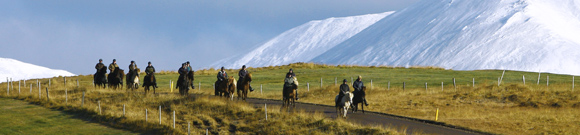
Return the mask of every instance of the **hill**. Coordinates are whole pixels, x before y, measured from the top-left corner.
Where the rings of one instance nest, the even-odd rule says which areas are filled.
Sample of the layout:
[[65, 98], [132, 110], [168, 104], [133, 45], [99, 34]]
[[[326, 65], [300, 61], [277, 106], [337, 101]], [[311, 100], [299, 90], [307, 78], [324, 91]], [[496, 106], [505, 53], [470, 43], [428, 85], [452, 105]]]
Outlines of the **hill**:
[[20, 80], [24, 80], [36, 78], [46, 78], [58, 76], [75, 76], [75, 74], [69, 72], [64, 70], [57, 70], [44, 67], [32, 64], [19, 61], [14, 59], [6, 58], [0, 58], [0, 82], [6, 82], [5, 78], [12, 78], [14, 82], [15, 81]]

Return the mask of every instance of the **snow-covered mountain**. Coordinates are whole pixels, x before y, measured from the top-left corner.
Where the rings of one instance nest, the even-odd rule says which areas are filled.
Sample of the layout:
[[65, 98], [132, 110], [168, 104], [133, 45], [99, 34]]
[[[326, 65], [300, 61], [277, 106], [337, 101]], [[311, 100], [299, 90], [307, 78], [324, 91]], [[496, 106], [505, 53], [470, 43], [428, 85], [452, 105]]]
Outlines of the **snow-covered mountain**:
[[[380, 65], [399, 66], [434, 66], [458, 70], [497, 69], [549, 72], [580, 75], [580, 57], [580, 0], [425, 0], [385, 17], [353, 36], [326, 50], [315, 50], [321, 53], [310, 60], [299, 60], [303, 62], [313, 62], [331, 64]], [[276, 46], [265, 46], [271, 48], [277, 48], [284, 47], [294, 42], [300, 42], [304, 40], [295, 40], [294, 36], [287, 39], [275, 39], [279, 41], [291, 41], [286, 43], [280, 43]], [[324, 32], [312, 33], [308, 37], [317, 37], [333, 32], [324, 30]], [[288, 53], [280, 57], [296, 57], [296, 54]], [[260, 51], [265, 54], [280, 52]], [[287, 59], [288, 63], [275, 63], [278, 65], [292, 63]]]
[[6, 82], [6, 78], [12, 78], [13, 81], [21, 80], [25, 79], [42, 78], [46, 78], [58, 76], [72, 76], [76, 75], [67, 71], [51, 69], [44, 67], [31, 64], [8, 58], [0, 58], [0, 82]]
[[332, 48], [338, 44], [349, 38], [393, 12], [385, 12], [385, 13], [362, 15], [358, 16], [335, 18], [330, 18], [323, 20], [317, 20], [309, 22], [289, 30], [277, 36], [250, 52], [245, 54], [235, 56], [219, 61], [211, 66], [216, 67], [224, 66], [227, 68], [239, 68], [243, 65], [257, 67], [275, 65], [282, 65], [290, 63], [310, 61], [310, 60]]

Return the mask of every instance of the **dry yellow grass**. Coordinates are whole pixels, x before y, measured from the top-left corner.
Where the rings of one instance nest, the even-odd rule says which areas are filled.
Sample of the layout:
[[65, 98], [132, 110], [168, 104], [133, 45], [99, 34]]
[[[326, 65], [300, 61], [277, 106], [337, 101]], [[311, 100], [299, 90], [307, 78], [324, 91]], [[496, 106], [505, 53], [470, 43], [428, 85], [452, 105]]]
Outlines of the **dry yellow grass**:
[[[52, 79], [49, 91], [51, 101], [47, 101], [45, 87], [42, 88], [40, 98], [38, 96], [38, 88], [34, 87], [31, 94], [26, 86], [21, 92], [11, 91], [9, 96], [5, 91], [0, 92], [0, 97], [20, 99], [49, 108], [57, 109], [82, 118], [114, 127], [125, 129], [140, 133], [167, 134], [186, 134], [188, 130], [188, 122], [191, 126], [190, 132], [194, 134], [205, 134], [207, 130], [211, 134], [339, 134], [402, 134], [395, 130], [382, 127], [371, 127], [354, 124], [341, 120], [335, 120], [327, 118], [322, 114], [316, 113], [295, 112], [293, 113], [281, 112], [277, 109], [268, 109], [268, 120], [265, 120], [264, 108], [256, 108], [246, 103], [231, 101], [207, 95], [209, 90], [193, 91], [201, 96], [188, 97], [178, 96], [172, 93], [155, 95], [150, 93], [146, 95], [141, 92], [129, 92], [122, 90], [96, 89], [90, 86], [75, 87], [76, 82], [64, 85], [56, 79]], [[176, 115], [175, 129], [173, 129], [173, 111]], [[85, 92], [85, 100], [81, 107], [83, 92]], [[47, 84], [48, 80], [40, 80], [42, 84]], [[123, 115], [123, 106], [125, 106], [125, 115]], [[278, 106], [271, 106], [271, 108], [281, 108]], [[6, 87], [6, 83], [0, 85]], [[161, 114], [158, 107], [161, 106]], [[161, 124], [158, 123], [161, 118]], [[88, 76], [80, 76], [80, 78]]]

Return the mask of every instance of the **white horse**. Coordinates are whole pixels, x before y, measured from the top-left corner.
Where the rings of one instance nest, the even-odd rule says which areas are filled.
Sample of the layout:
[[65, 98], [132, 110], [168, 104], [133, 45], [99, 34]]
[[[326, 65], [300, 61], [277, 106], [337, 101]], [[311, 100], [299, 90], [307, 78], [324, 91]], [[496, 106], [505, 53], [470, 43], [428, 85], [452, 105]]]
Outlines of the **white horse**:
[[[349, 92], [350, 93], [346, 93], [346, 95], [341, 98], [339, 103], [336, 107], [337, 111], [337, 116], [343, 115], [342, 117], [346, 118], [346, 117], [348, 110], [352, 103], [352, 100], [354, 96], [353, 94]], [[338, 94], [335, 98], [335, 103], [338, 99], [339, 95]]]
[[138, 89], [139, 87], [139, 77], [138, 73], [135, 77], [133, 84], [133, 87], [134, 89]]

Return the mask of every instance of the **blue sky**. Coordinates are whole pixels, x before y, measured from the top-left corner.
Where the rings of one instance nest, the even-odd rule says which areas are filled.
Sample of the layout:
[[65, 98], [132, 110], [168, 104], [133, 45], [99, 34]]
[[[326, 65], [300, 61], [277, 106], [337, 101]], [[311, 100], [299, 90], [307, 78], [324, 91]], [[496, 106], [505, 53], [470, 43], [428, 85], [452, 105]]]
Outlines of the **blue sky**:
[[164, 1], [136, 0], [112, 0], [90, 1], [66, 0], [44, 1], [9, 0], [0, 0], [0, 57], [17, 59], [21, 61], [55, 69], [63, 69], [78, 74], [91, 74], [95, 72], [94, 66], [101, 57], [107, 66], [113, 59], [117, 59], [120, 68], [127, 68], [130, 60], [135, 60], [140, 67], [144, 68], [147, 62], [151, 61], [157, 70], [176, 70], [184, 61], [190, 61], [195, 69], [204, 68], [215, 61], [234, 55], [246, 52], [266, 41], [287, 30], [312, 20], [319, 20], [331, 17], [340, 17], [400, 10], [419, 0], [364, 0], [360, 1], [346, 0], [295, 0], [289, 1], [267, 0], [248, 0], [242, 1], [220, 0], [186, 0]]

